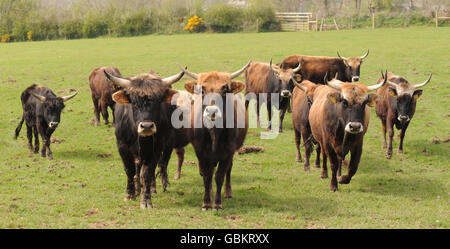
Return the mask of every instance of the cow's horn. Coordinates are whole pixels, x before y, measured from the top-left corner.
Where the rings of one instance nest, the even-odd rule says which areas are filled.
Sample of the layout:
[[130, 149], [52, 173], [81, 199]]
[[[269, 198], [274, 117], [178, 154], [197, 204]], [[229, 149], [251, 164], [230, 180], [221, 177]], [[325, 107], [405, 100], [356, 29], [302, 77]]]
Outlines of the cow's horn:
[[[162, 79], [163, 83], [167, 86], [169, 86], [175, 83], [180, 80], [183, 76], [184, 75], [184, 71], [181, 72], [175, 75]], [[185, 69], [187, 69], [186, 67]]]
[[346, 57], [342, 57], [337, 50], [337, 53], [338, 57], [344, 60], [348, 60], [347, 59]]
[[187, 71], [187, 67], [185, 67], [183, 68], [178, 62], [177, 64], [182, 71], [189, 76], [196, 80], [200, 79], [199, 78], [199, 75], [195, 73], [191, 72], [188, 69]]
[[414, 89], [416, 89], [424, 86], [429, 83], [430, 79], [431, 81], [432, 73], [430, 73], [430, 75], [428, 79], [424, 82], [419, 84], [414, 85]]
[[272, 59], [271, 57], [270, 65], [269, 66], [271, 70], [272, 71], [276, 74], [279, 74], [280, 73], [277, 69], [273, 68], [272, 63]]
[[46, 101], [46, 97], [43, 96], [35, 93], [33, 92], [31, 92], [32, 95], [42, 102], [45, 102]]
[[64, 100], [62, 101], [65, 102], [76, 96], [78, 93], [79, 92], [75, 92], [74, 94], [62, 97], [60, 97]]
[[128, 88], [130, 86], [131, 82], [131, 81], [117, 77], [114, 76], [110, 74], [104, 70], [104, 72], [107, 78], [111, 81], [116, 85], [123, 88]]
[[382, 71], [381, 72], [381, 76], [382, 74], [383, 81], [375, 85], [369, 86], [368, 87], [368, 91], [372, 91], [377, 89], [383, 86], [388, 82], [387, 77], [387, 69], [384, 75]]
[[296, 73], [300, 71], [301, 67], [302, 58], [300, 57], [298, 66], [294, 69], [293, 70], [294, 73]]
[[244, 67], [237, 71], [230, 74], [230, 78], [233, 79], [237, 77], [247, 69], [250, 65], [251, 61], [249, 61]]
[[336, 73], [335, 77], [330, 81], [328, 81], [326, 77], [327, 77], [327, 72], [324, 79], [324, 80], [327, 84], [328, 85], [333, 88], [339, 90], [341, 90], [341, 85], [339, 84], [343, 82], [337, 79], [338, 75], [338, 73]]
[[299, 83], [293, 78], [292, 79], [292, 80], [297, 87], [303, 91], [306, 92], [306, 87], [303, 86]]
[[369, 54], [369, 49], [366, 54], [360, 57], [361, 60], [366, 58]]

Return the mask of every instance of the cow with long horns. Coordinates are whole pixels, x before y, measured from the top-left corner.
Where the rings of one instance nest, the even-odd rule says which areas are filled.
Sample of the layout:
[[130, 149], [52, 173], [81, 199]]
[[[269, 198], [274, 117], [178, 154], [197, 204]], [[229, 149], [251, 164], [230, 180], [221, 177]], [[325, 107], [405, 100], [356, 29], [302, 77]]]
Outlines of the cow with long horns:
[[[412, 85], [404, 78], [389, 72], [387, 78], [388, 80], [386, 85], [376, 91], [379, 96], [379, 100], [376, 106], [376, 114], [380, 119], [382, 124], [383, 140], [383, 148], [387, 149], [386, 154], [386, 158], [390, 159], [392, 156], [392, 142], [394, 134], [393, 126], [400, 130], [400, 142], [398, 150], [399, 154], [403, 153], [403, 143], [405, 134], [409, 124], [415, 112], [417, 99], [421, 96], [423, 91], [419, 88], [424, 86], [430, 82], [432, 75], [431, 73], [425, 82], [418, 84]], [[389, 145], [386, 144], [386, 130], [389, 134]], [[380, 82], [382, 78], [377, 81]]]
[[[357, 171], [359, 163], [362, 153], [363, 139], [368, 127], [370, 115], [370, 111], [369, 107], [374, 107], [377, 99], [377, 94], [368, 94], [369, 91], [373, 91], [383, 86], [387, 80], [387, 76], [383, 75], [385, 80], [373, 86], [369, 86], [359, 83], [343, 82], [337, 79], [337, 77], [330, 81], [325, 80], [327, 85], [317, 87], [314, 94], [314, 101], [310, 109], [309, 118], [312, 133], [315, 140], [319, 143], [323, 153], [329, 158], [331, 166], [332, 176], [330, 184], [330, 191], [338, 191], [338, 176], [340, 184], [348, 184]], [[342, 161], [349, 152], [352, 152], [347, 175], [340, 176]], [[322, 176], [326, 174], [327, 169], [323, 167]]]
[[202, 209], [205, 210], [212, 208], [213, 195], [212, 192], [212, 180], [215, 167], [219, 165], [215, 174], [216, 188], [216, 192], [214, 202], [214, 210], [222, 209], [221, 189], [226, 175], [225, 197], [231, 198], [232, 194], [230, 176], [233, 163], [233, 157], [236, 151], [242, 146], [245, 139], [248, 128], [248, 116], [246, 112], [242, 95], [238, 94], [244, 89], [245, 84], [241, 82], [233, 80], [247, 69], [250, 64], [250, 62], [238, 71], [232, 73], [222, 72], [194, 73], [182, 68], [184, 72], [195, 80], [191, 81], [185, 83], [185, 89], [192, 94], [194, 94], [190, 112], [191, 122], [189, 130], [190, 136], [190, 140], [193, 146], [199, 162], [199, 166], [200, 174], [203, 178], [204, 186], [204, 193]]
[[338, 80], [345, 82], [357, 82], [360, 78], [360, 69], [364, 59], [368, 56], [369, 52], [368, 50], [367, 53], [362, 56], [356, 57], [343, 57], [337, 52], [338, 57], [315, 56], [293, 55], [285, 57], [279, 66], [284, 69], [291, 68], [296, 68], [301, 64], [301, 70], [298, 72], [301, 74], [302, 80], [308, 80], [320, 84], [324, 84], [323, 80], [326, 74], [328, 74], [327, 80], [331, 80], [332, 75], [338, 74]]
[[[61, 112], [65, 106], [64, 103], [76, 96], [78, 92], [64, 97], [57, 97], [50, 88], [33, 84], [24, 91], [21, 95], [21, 99], [23, 111], [22, 118], [15, 131], [15, 139], [17, 139], [24, 121], [26, 121], [27, 133], [30, 155], [39, 152], [39, 141], [38, 132], [41, 137], [43, 144], [41, 151], [41, 157], [45, 157], [50, 160], [53, 158], [50, 146], [50, 138], [60, 122]], [[35, 140], [35, 145], [33, 151], [32, 139], [34, 133]]]
[[164, 79], [151, 74], [143, 74], [127, 79], [116, 77], [105, 71], [103, 72], [109, 80], [123, 89], [114, 93], [112, 98], [117, 104], [115, 112], [116, 122], [115, 134], [119, 153], [122, 159], [127, 177], [126, 195], [125, 200], [134, 199], [140, 193], [142, 183], [142, 190], [140, 206], [143, 209], [152, 208], [151, 195], [151, 190], [152, 182], [155, 182], [155, 170], [164, 149], [167, 143], [167, 138], [170, 133], [171, 127], [170, 116], [171, 118], [171, 112], [175, 107], [171, 105], [172, 97], [179, 92], [169, 87], [173, 84], [181, 79], [184, 73], [182, 72]]
[[[272, 59], [269, 63], [255, 62], [251, 62], [250, 66], [247, 68], [245, 76], [246, 78], [246, 88], [245, 93], [246, 97], [245, 106], [247, 111], [248, 109], [249, 102], [251, 98], [256, 98], [257, 127], [260, 127], [260, 117], [259, 112], [261, 104], [261, 101], [265, 101], [267, 105], [269, 124], [268, 128], [271, 129], [272, 108], [272, 104], [274, 104], [280, 111], [279, 117], [280, 121], [279, 128], [279, 132], [282, 132], [282, 126], [285, 113], [290, 104], [290, 100], [296, 81], [294, 78], [294, 74], [300, 70], [300, 66], [294, 69], [282, 69], [275, 65], [272, 65]], [[272, 102], [272, 98], [271, 94], [277, 94], [278, 99], [278, 103], [273, 103]]]

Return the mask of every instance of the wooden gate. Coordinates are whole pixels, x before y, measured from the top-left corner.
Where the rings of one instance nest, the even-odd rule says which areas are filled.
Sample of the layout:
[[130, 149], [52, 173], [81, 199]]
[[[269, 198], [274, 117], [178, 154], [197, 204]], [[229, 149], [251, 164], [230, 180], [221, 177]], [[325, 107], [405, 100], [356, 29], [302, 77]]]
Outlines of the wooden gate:
[[[277, 18], [281, 21], [281, 27], [283, 31], [309, 31], [315, 29], [317, 32], [317, 16], [315, 20], [313, 19], [313, 15], [312, 13], [300, 12], [277, 12], [276, 14]], [[312, 27], [314, 24], [314, 28]]]

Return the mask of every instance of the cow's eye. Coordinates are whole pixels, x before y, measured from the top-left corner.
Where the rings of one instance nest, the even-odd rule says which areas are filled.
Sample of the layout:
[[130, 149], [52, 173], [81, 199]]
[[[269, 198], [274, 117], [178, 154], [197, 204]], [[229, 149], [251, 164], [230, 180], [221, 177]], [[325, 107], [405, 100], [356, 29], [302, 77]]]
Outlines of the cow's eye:
[[223, 93], [227, 93], [229, 90], [228, 85], [224, 85], [222, 88], [222, 91]]
[[343, 99], [342, 103], [345, 108], [348, 107], [348, 103], [347, 100]]

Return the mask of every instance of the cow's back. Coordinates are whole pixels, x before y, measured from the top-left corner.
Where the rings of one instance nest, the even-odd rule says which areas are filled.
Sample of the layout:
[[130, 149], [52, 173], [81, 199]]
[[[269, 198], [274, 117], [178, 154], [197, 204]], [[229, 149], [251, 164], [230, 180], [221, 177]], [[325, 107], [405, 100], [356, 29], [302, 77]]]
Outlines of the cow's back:
[[317, 87], [314, 94], [314, 100], [309, 113], [309, 119], [311, 130], [315, 140], [321, 143], [326, 135], [326, 126], [330, 126], [337, 121], [330, 120], [329, 112], [333, 111], [332, 109], [331, 103], [328, 99], [328, 94], [335, 91], [334, 89], [325, 85]]
[[94, 95], [98, 98], [102, 98], [102, 95], [110, 96], [115, 91], [115, 87], [111, 84], [110, 84], [105, 75], [103, 71], [105, 70], [106, 71], [110, 74], [117, 77], [122, 77], [121, 73], [120, 72], [117, 68], [113, 67], [100, 67], [95, 69], [94, 69], [92, 73], [90, 74], [89, 79], [90, 87], [93, 95]]
[[267, 86], [269, 78], [270, 69], [269, 66], [270, 64], [266, 63], [256, 62], [252, 62], [250, 66], [247, 69], [245, 74], [246, 78], [246, 90], [245, 94], [250, 93], [248, 92], [257, 93], [267, 93]]

